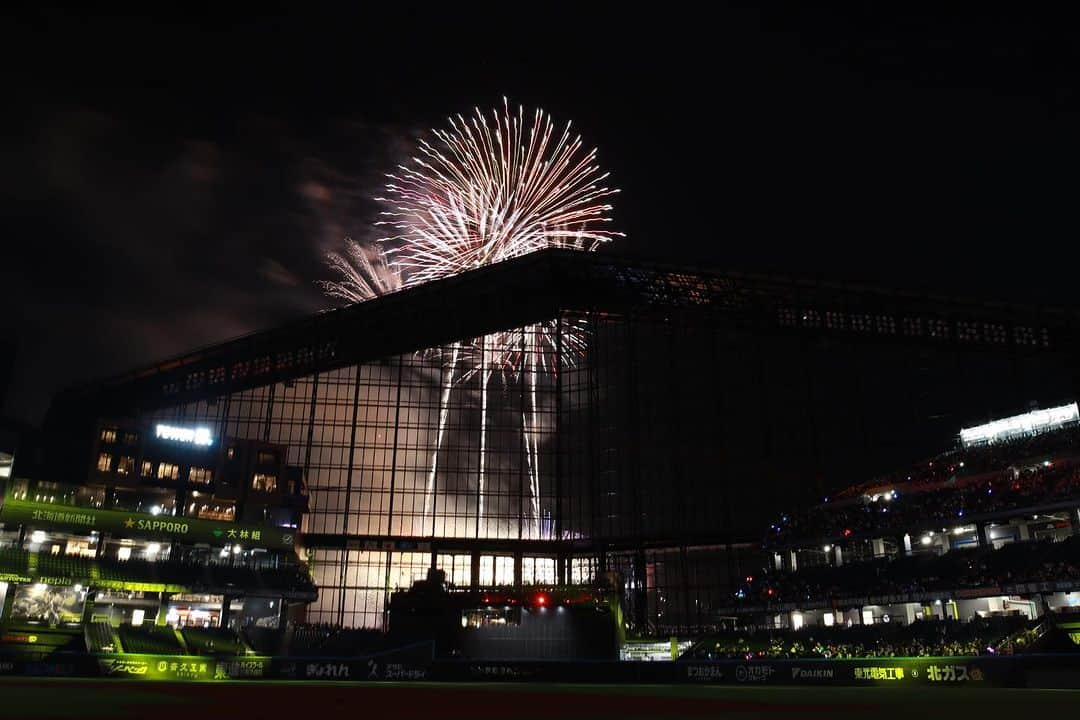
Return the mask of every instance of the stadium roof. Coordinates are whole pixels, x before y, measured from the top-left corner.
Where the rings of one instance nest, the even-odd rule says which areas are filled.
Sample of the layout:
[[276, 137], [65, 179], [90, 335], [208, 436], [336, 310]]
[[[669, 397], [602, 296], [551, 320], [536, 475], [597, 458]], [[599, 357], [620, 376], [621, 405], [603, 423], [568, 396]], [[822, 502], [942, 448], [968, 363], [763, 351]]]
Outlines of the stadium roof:
[[705, 322], [816, 333], [834, 332], [879, 342], [957, 343], [989, 347], [1037, 349], [1074, 344], [1080, 322], [1075, 312], [951, 298], [784, 277], [689, 269], [622, 259], [605, 254], [552, 249], [528, 255], [369, 301], [317, 314], [287, 324], [203, 348], [114, 377], [65, 391], [58, 397], [53, 409], [93, 408], [96, 415], [127, 414], [135, 408], [150, 409], [215, 396], [482, 335], [552, 319], [562, 312], [594, 312], [609, 315], [656, 316], [666, 321]]

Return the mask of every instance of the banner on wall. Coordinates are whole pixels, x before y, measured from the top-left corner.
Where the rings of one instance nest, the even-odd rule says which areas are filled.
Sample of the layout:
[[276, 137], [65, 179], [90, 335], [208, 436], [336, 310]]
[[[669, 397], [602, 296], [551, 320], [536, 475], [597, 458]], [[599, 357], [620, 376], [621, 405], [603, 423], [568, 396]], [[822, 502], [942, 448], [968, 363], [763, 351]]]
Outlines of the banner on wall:
[[7, 498], [0, 510], [0, 522], [50, 527], [79, 532], [110, 532], [118, 535], [159, 539], [177, 539], [195, 543], [224, 544], [238, 544], [246, 548], [260, 548], [280, 550], [294, 549], [297, 531], [289, 528], [249, 525], [192, 518], [66, 506]]
[[202, 656], [185, 656], [122, 654], [113, 656], [98, 656], [98, 670], [102, 676], [115, 678], [166, 681], [207, 681], [270, 677], [270, 658], [248, 656], [227, 659], [213, 658]]
[[883, 658], [770, 662], [748, 662], [678, 663], [682, 668], [682, 680], [692, 682], [750, 684], [813, 685], [894, 685], [898, 686], [979, 684], [989, 682], [1008, 684], [1016, 664], [996, 658], [960, 658], [897, 659]]

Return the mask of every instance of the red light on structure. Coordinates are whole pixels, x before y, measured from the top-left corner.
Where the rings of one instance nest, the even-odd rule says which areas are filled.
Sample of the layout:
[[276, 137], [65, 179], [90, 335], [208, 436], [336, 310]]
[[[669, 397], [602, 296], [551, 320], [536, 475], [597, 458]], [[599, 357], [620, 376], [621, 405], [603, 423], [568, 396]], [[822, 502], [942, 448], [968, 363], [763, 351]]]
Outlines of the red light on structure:
[[852, 533], [852, 529], [848, 528], [843, 531], [843, 536], [845, 537], [849, 537]]
[[548, 596], [542, 593], [536, 596], [535, 601], [537, 605], [542, 607], [548, 604]]

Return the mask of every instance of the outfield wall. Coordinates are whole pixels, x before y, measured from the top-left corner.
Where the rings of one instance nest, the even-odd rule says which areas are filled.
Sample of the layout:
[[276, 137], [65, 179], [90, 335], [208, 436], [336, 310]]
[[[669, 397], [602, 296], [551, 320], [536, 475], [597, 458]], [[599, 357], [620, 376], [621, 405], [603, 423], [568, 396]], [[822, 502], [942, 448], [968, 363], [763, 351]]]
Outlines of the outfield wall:
[[207, 682], [241, 680], [340, 681], [493, 681], [603, 683], [672, 683], [789, 686], [893, 686], [1052, 687], [1080, 688], [1080, 655], [1031, 655], [1004, 657], [882, 658], [831, 660], [797, 660], [686, 662], [596, 662], [432, 660], [428, 643], [361, 658], [289, 658], [254, 656], [215, 658], [204, 656], [119, 654], [100, 655], [55, 653], [39, 657], [0, 654], [0, 676], [109, 677], [155, 681]]

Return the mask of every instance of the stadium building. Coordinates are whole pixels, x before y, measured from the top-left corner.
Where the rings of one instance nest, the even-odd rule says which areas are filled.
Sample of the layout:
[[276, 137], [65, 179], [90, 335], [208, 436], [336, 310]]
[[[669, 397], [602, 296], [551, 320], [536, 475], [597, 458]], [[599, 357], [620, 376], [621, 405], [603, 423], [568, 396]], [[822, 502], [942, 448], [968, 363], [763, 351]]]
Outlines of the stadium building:
[[727, 627], [702, 638], [685, 654], [690, 659], [976, 656], [1080, 652], [1080, 424], [1076, 402], [961, 429], [957, 445], [931, 457], [837, 492], [819, 503], [791, 508], [766, 529], [763, 545], [767, 553], [759, 570], [747, 575], [722, 614], [731, 617]]
[[[111, 420], [101, 420], [93, 435], [92, 452], [80, 475], [64, 475], [64, 482], [19, 476], [7, 484], [0, 512], [0, 644], [32, 651], [47, 647], [115, 652], [195, 652], [201, 644], [226, 649], [239, 628], [282, 629], [316, 597], [316, 590], [295, 551], [296, 532], [307, 503], [299, 485], [299, 470], [284, 465], [285, 448], [261, 442], [216, 438], [204, 428], [193, 430], [167, 425], [142, 426]], [[173, 629], [182, 630], [186, 639], [180, 642]]]
[[[46, 451], [13, 470], [15, 476], [58, 482], [87, 477], [87, 466], [141, 470], [148, 456], [155, 482], [164, 462], [206, 481], [226, 521], [281, 528], [293, 518], [287, 498], [307, 496], [297, 543], [319, 590], [306, 611], [306, 621], [372, 628], [384, 627], [390, 596], [439, 568], [457, 588], [586, 584], [614, 572], [623, 580], [625, 620], [639, 634], [693, 633], [721, 625], [748, 572], [762, 565], [761, 531], [782, 509], [819, 503], [824, 496], [938, 451], [963, 428], [1078, 397], [1080, 324], [1073, 313], [777, 277], [707, 272], [630, 262], [594, 254], [551, 249], [188, 353], [57, 397], [43, 429]], [[213, 437], [219, 452], [281, 453], [268, 470], [246, 461], [238, 484], [226, 480], [223, 456], [213, 466], [188, 454], [176, 460], [102, 447], [102, 431], [152, 433], [163, 426], [168, 439]], [[195, 485], [185, 485], [160, 512], [178, 519], [220, 511], [194, 500]]]

